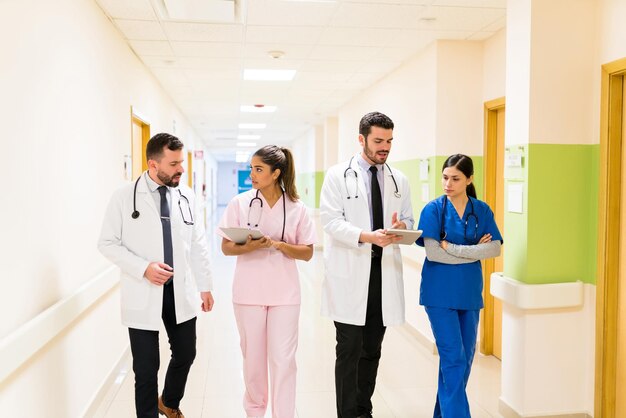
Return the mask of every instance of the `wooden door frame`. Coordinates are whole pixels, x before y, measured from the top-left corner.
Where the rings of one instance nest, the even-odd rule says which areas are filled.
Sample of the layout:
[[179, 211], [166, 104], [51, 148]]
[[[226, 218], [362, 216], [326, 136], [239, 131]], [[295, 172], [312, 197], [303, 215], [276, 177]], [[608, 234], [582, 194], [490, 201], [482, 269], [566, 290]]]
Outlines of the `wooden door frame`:
[[[484, 168], [483, 181], [485, 193], [484, 200], [490, 207], [495, 208], [496, 200], [496, 181], [488, 182], [487, 179], [495, 179], [496, 174], [497, 150], [497, 114], [499, 110], [505, 107], [505, 98], [501, 97], [484, 103]], [[481, 314], [482, 318], [480, 329], [480, 352], [485, 355], [489, 355], [493, 354], [494, 312], [494, 298], [490, 293], [490, 278], [495, 269], [495, 260], [492, 258], [483, 261], [484, 286], [483, 291], [484, 308]]]
[[595, 414], [595, 417], [615, 418], [617, 385], [616, 384], [618, 315], [619, 240], [621, 204], [620, 200], [621, 190], [621, 170], [626, 168], [621, 166], [622, 150], [623, 109], [624, 103], [623, 94], [624, 76], [626, 72], [626, 58], [602, 66], [600, 137], [600, 178], [599, 201], [596, 304]]
[[[145, 152], [146, 145], [150, 138], [150, 123], [144, 118], [138, 114], [132, 105], [130, 109], [131, 118], [130, 122], [131, 134], [131, 143], [132, 141], [132, 135], [133, 123], [136, 123], [140, 125], [142, 130], [142, 172], [148, 169], [146, 157]], [[131, 158], [135, 157], [131, 153]]]

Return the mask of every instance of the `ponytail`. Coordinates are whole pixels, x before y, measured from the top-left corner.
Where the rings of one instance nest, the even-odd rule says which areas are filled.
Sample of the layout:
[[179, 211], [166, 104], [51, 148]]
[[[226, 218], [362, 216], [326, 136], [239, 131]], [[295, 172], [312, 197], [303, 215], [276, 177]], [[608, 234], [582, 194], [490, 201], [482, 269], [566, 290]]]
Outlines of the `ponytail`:
[[467, 195], [473, 198], [477, 199], [477, 195], [475, 187], [473, 183], [471, 183], [466, 187], [466, 191]]
[[296, 187], [295, 182], [295, 166], [293, 156], [289, 149], [285, 148], [280, 148], [285, 156], [285, 160], [284, 171], [281, 173], [282, 181], [285, 192], [291, 201], [297, 201], [299, 198]]

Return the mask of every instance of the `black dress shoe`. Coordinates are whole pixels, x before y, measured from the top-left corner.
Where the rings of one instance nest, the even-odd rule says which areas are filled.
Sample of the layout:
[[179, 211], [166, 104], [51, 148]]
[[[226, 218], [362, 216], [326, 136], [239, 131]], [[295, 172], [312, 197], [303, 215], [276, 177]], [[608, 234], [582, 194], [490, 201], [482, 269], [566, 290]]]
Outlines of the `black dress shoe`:
[[356, 418], [373, 418], [372, 414], [370, 413], [366, 413], [368, 414], [361, 415]]

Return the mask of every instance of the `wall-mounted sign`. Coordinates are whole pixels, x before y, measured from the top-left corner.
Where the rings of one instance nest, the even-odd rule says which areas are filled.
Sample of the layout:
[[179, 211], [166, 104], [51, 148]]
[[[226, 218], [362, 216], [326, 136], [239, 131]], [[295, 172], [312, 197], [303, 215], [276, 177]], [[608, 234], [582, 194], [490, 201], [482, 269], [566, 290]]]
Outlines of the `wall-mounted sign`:
[[522, 167], [522, 156], [521, 154], [513, 153], [509, 153], [506, 155], [505, 166], [508, 167]]
[[515, 213], [523, 213], [523, 191], [524, 183], [508, 183], [508, 212]]

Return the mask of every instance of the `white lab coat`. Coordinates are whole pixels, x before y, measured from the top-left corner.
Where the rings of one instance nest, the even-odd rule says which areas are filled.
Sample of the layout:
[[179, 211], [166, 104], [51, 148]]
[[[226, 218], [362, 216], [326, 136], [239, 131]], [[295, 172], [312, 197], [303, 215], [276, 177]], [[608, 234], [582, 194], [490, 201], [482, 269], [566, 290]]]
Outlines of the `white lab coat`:
[[[136, 206], [141, 215], [136, 219], [132, 219], [134, 182], [117, 190], [112, 197], [107, 209], [98, 243], [98, 247], [102, 254], [121, 269], [121, 303], [122, 323], [128, 327], [147, 330], [160, 330], [163, 296], [163, 287], [152, 284], [143, 275], [150, 262], [164, 262], [163, 239], [160, 212], [150, 191], [144, 173], [137, 184]], [[182, 323], [196, 316], [201, 305], [200, 291], [210, 291], [212, 287], [209, 252], [204, 231], [199, 221], [194, 217], [195, 225], [186, 225], [183, 221], [178, 203], [179, 194], [177, 189], [170, 189], [174, 278], [173, 282], [177, 323]], [[178, 188], [188, 199], [194, 213], [195, 197], [191, 189], [181, 184]], [[183, 199], [181, 203], [188, 222], [189, 218], [186, 204]]]
[[[358, 198], [354, 198], [357, 187], [353, 174], [344, 181], [344, 173], [349, 164], [348, 160], [332, 167], [326, 173], [320, 196], [320, 216], [324, 230], [330, 237], [324, 248], [325, 268], [325, 278], [322, 288], [322, 314], [338, 322], [356, 325], [365, 325], [371, 258], [371, 243], [359, 243], [360, 231], [371, 231], [369, 204], [362, 172], [355, 157], [350, 165], [358, 174]], [[383, 248], [382, 267], [382, 312], [384, 326], [397, 325], [404, 322], [405, 314], [404, 289], [401, 252], [398, 244], [393, 244]], [[397, 169], [392, 169], [401, 197], [394, 196], [395, 186], [388, 168], [384, 166], [384, 192], [383, 205], [384, 227], [390, 229], [393, 211], [398, 213], [398, 219], [406, 223], [407, 229], [412, 229], [414, 223], [408, 182], [405, 176]]]

